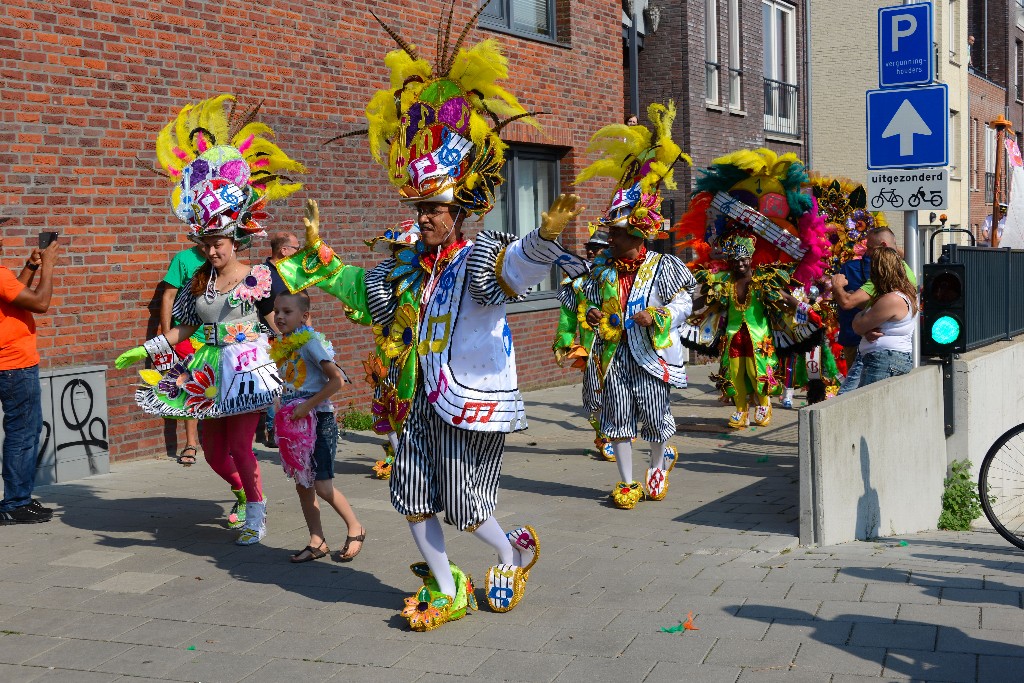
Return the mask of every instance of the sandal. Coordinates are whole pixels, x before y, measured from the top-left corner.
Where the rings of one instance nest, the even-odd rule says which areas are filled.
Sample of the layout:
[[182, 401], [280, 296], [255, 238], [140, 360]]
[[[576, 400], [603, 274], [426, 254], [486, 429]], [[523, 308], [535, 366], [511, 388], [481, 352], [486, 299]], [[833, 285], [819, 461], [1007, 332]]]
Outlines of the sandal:
[[[196, 446], [188, 445], [182, 449], [177, 458], [177, 463], [185, 467], [190, 467], [196, 463], [198, 454], [198, 449]], [[193, 451], [190, 455], [185, 453], [188, 451]]]
[[[338, 555], [337, 560], [340, 562], [347, 562], [351, 561], [360, 553], [363, 548], [366, 536], [366, 531], [364, 526], [360, 535], [356, 536], [347, 536], [345, 543]], [[348, 552], [350, 545], [355, 542], [361, 543], [359, 547], [353, 555], [348, 555]]]
[[323, 558], [331, 552], [324, 540], [318, 547], [307, 546], [303, 549], [293, 554], [291, 558], [291, 563], [302, 563]]

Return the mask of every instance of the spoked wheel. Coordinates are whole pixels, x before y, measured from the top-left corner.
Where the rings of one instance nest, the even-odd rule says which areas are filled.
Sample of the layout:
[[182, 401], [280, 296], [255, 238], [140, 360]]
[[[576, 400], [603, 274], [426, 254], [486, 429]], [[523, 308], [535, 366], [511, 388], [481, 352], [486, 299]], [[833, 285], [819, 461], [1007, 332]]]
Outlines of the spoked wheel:
[[979, 478], [979, 494], [985, 515], [998, 533], [1013, 545], [1024, 549], [1024, 424], [1020, 424], [1005, 433], [991, 446], [982, 463]]

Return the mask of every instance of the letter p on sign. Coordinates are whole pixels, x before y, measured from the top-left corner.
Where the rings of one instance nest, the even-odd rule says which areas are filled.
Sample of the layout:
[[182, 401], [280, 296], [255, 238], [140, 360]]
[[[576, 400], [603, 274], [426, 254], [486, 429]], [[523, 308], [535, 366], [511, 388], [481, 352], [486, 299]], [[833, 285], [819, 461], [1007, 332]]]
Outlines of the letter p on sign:
[[896, 53], [899, 49], [899, 41], [901, 37], [907, 37], [913, 35], [917, 28], [917, 20], [915, 16], [911, 14], [894, 14], [891, 18], [892, 23], [891, 42], [891, 50]]

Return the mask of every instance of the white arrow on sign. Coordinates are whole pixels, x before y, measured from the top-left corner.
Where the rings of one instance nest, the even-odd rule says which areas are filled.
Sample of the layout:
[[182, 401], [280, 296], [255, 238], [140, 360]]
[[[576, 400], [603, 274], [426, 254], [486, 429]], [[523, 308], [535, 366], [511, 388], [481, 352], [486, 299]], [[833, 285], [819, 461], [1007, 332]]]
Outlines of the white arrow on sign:
[[931, 130], [913, 106], [908, 99], [904, 99], [897, 111], [882, 133], [882, 138], [887, 138], [899, 135], [900, 156], [911, 156], [913, 152], [914, 134], [931, 135]]

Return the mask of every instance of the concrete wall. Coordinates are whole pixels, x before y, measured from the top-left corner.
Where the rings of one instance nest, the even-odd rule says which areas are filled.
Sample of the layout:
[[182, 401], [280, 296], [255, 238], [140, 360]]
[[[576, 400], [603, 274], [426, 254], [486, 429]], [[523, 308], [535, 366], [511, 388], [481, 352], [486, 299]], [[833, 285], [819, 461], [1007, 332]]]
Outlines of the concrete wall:
[[928, 365], [902, 377], [890, 379], [799, 411], [800, 452], [800, 542], [804, 545], [815, 544], [828, 545], [935, 528], [940, 511], [946, 463], [940, 368]]
[[946, 440], [947, 462], [969, 458], [972, 463], [973, 477], [977, 478], [982, 459], [999, 436], [1012, 427], [1024, 421], [1024, 413], [1020, 410], [1024, 403], [1024, 384], [1020, 376], [1020, 368], [1024, 368], [1024, 337], [1019, 337], [1012, 341], [994, 344], [964, 355], [953, 362], [953, 381], [955, 400], [954, 434]]

